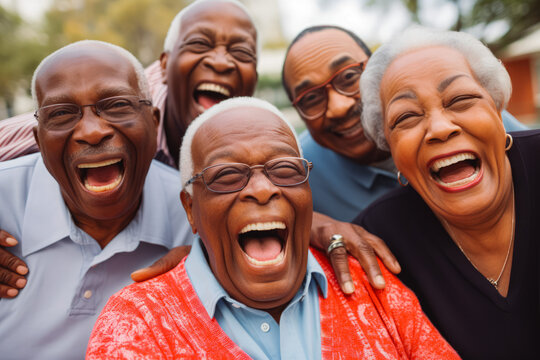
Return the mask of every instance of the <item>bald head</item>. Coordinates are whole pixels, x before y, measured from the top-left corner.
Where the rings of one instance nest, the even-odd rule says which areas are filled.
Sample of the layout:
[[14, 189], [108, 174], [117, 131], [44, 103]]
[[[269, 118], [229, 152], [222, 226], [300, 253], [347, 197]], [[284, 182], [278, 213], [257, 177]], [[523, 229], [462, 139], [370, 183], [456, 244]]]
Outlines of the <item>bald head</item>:
[[93, 57], [99, 60], [100, 57], [106, 57], [110, 60], [115, 59], [130, 71], [134, 71], [136, 77], [138, 89], [145, 98], [150, 98], [149, 86], [144, 73], [144, 69], [140, 62], [127, 50], [118, 46], [105, 42], [94, 40], [84, 40], [69, 44], [55, 51], [43, 59], [34, 72], [32, 80], [31, 91], [36, 109], [38, 106], [38, 95], [36, 86], [36, 82], [40, 74], [45, 70], [57, 65], [61, 60], [69, 58], [73, 59], [73, 64], [76, 64], [78, 59], [85, 57]]

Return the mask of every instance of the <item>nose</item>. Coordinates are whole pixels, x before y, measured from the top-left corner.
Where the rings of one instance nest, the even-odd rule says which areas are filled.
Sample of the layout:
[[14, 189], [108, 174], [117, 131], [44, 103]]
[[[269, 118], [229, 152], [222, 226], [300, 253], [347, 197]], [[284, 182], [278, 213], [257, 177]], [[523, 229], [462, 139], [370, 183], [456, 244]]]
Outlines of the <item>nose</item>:
[[280, 187], [273, 184], [263, 172], [261, 168], [260, 170], [254, 170], [252, 175], [249, 180], [248, 183], [244, 189], [242, 189], [240, 195], [243, 200], [253, 200], [260, 204], [267, 204], [271, 200], [280, 196], [281, 191]]
[[234, 63], [230, 57], [225, 46], [218, 46], [209, 54], [204, 58], [204, 65], [212, 69], [218, 73], [224, 73], [231, 72], [235, 67]]
[[93, 145], [97, 145], [113, 136], [114, 131], [106, 120], [103, 119], [95, 113], [95, 107], [82, 107], [82, 117], [76, 125], [73, 132], [73, 138], [76, 142]]
[[427, 129], [425, 138], [427, 143], [433, 143], [444, 142], [455, 136], [459, 135], [462, 131], [460, 126], [453, 121], [451, 115], [445, 114], [444, 111], [437, 111], [431, 114], [430, 113], [427, 123]]
[[332, 87], [328, 85], [327, 90], [327, 94], [328, 100], [327, 104], [326, 117], [330, 119], [335, 118], [344, 118], [350, 110], [359, 100], [355, 99], [354, 97], [341, 94]]

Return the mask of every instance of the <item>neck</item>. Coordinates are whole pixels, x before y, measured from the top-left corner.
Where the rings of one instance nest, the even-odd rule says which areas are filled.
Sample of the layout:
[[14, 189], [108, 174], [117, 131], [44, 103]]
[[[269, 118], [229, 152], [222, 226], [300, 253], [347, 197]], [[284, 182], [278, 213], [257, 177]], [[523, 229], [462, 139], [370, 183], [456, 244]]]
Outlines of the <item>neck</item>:
[[91, 218], [85, 214], [75, 214], [71, 212], [74, 223], [82, 230], [92, 237], [99, 244], [102, 249], [132, 221], [138, 209], [138, 205], [134, 210], [117, 218], [104, 220]]
[[175, 106], [167, 98], [166, 102], [165, 111], [164, 118], [163, 116], [165, 134], [168, 148], [171, 156], [173, 157], [175, 164], [178, 164], [179, 159], [179, 155], [182, 139], [185, 133], [186, 127], [179, 114]]

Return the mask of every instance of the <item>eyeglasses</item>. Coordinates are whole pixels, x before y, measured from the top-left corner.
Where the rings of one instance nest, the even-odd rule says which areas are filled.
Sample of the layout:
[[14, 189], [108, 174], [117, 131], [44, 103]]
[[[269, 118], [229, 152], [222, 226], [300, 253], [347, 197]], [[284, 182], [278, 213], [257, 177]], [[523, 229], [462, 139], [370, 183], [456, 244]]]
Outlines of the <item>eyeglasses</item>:
[[327, 110], [328, 98], [326, 87], [330, 85], [339, 93], [347, 96], [351, 96], [359, 93], [359, 80], [363, 70], [365, 62], [361, 62], [348, 65], [342, 68], [326, 81], [319, 85], [304, 91], [296, 98], [292, 104], [306, 120], [313, 120], [320, 117]]
[[95, 114], [108, 121], [113, 123], [125, 121], [131, 119], [139, 114], [143, 105], [153, 105], [150, 100], [141, 99], [137, 96], [128, 96], [118, 96], [102, 99], [93, 104], [79, 105], [71, 103], [62, 103], [49, 105], [41, 107], [34, 113], [34, 117], [38, 120], [42, 122], [46, 129], [53, 130], [71, 130], [83, 116], [82, 107], [95, 107]]
[[251, 166], [241, 163], [227, 163], [214, 165], [207, 167], [187, 181], [183, 187], [187, 187], [201, 177], [205, 185], [210, 191], [218, 193], [230, 193], [240, 191], [248, 184], [249, 180], [253, 173], [253, 169], [258, 168], [262, 168], [263, 172], [273, 185], [284, 187], [288, 187], [302, 184], [308, 179], [309, 171], [313, 165], [305, 159], [294, 157], [285, 157], [271, 160], [262, 165], [257, 165]]

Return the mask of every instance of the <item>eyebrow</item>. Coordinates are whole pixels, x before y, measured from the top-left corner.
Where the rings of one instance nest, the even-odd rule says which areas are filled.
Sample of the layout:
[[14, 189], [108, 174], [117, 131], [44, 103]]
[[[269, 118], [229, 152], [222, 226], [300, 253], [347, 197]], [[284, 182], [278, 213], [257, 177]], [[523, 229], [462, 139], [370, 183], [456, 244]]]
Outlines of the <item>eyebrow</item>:
[[[341, 57], [332, 61], [329, 66], [332, 70], [333, 71], [344, 63], [348, 61], [353, 59], [350, 55], [345, 55]], [[299, 94], [306, 89], [314, 86], [312, 82], [309, 80], [304, 80], [298, 85], [294, 88], [294, 93]]]
[[[270, 148], [274, 154], [283, 154], [287, 156], [296, 157], [300, 157], [299, 153], [292, 148], [288, 146], [276, 146]], [[213, 165], [205, 165], [204, 167], [215, 165], [214, 162], [222, 158], [234, 158], [235, 154], [229, 151], [228, 151], [213, 155], [206, 159], [205, 163]], [[233, 163], [238, 161], [228, 161], [225, 163]]]
[[437, 88], [438, 92], [443, 92], [452, 82], [461, 77], [465, 77], [467, 75], [461, 74], [457, 74], [459, 75], [455, 75], [442, 81]]
[[401, 99], [415, 99], [417, 98], [415, 94], [411, 91], [407, 91], [393, 98], [392, 99], [389, 104], [389, 105], [396, 101], [400, 100]]

